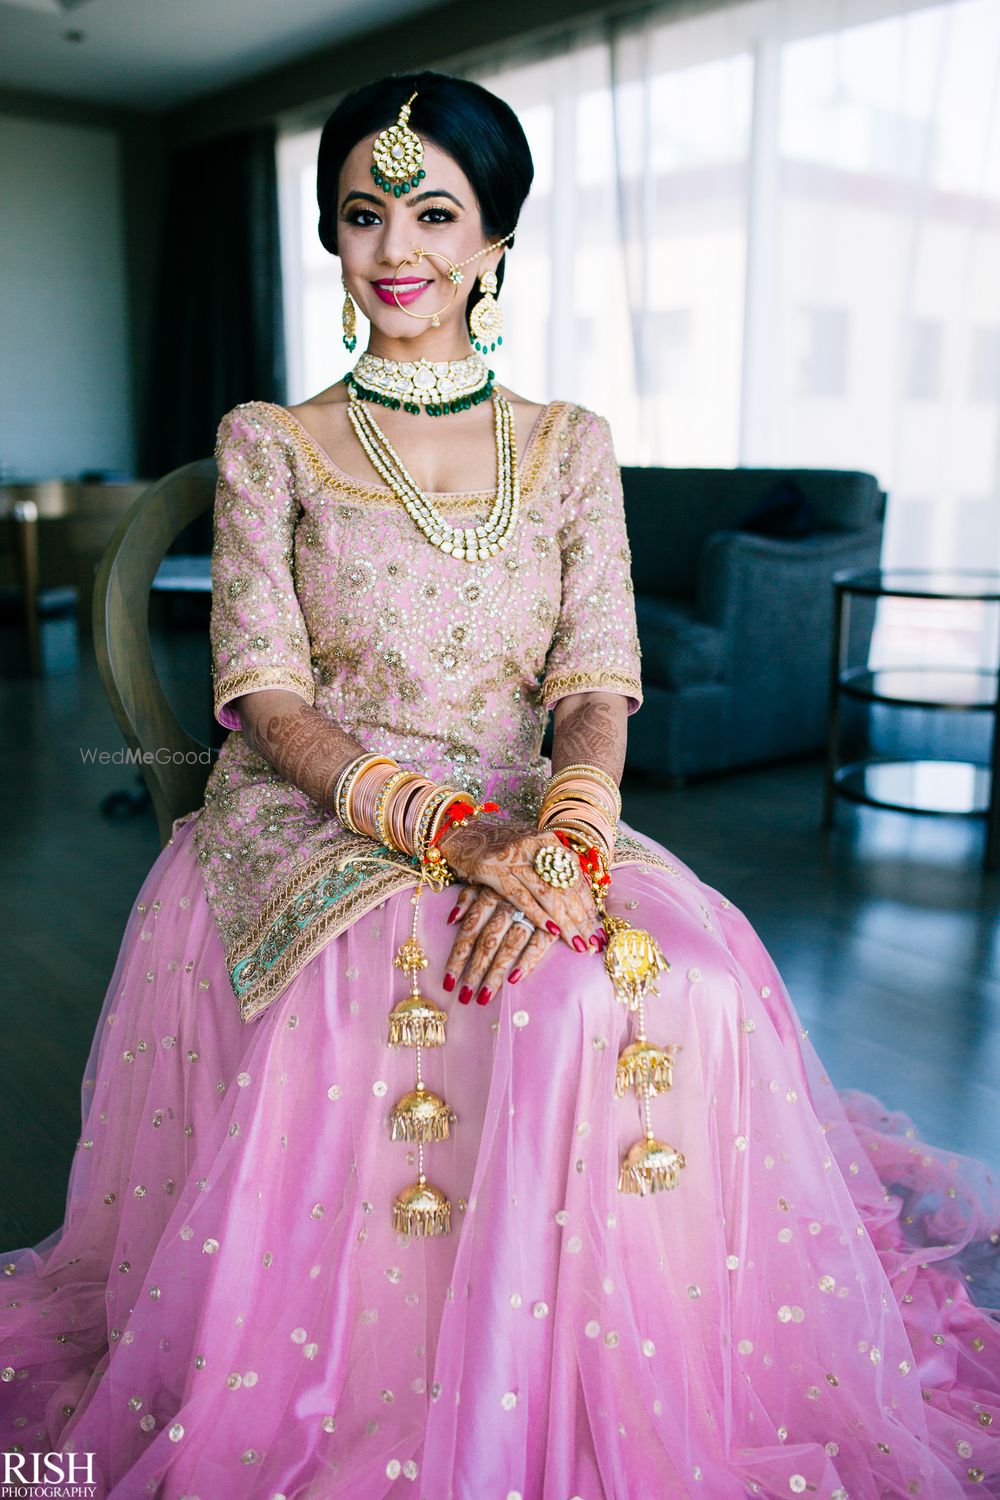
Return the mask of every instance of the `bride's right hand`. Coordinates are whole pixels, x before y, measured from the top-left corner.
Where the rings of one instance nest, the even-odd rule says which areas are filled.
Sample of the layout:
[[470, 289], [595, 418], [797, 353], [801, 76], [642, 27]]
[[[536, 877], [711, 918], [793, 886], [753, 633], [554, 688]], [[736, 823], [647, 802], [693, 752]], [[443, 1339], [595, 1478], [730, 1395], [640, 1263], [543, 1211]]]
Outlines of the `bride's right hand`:
[[485, 886], [526, 915], [535, 927], [553, 933], [578, 953], [594, 953], [603, 930], [590, 883], [581, 870], [573, 884], [567, 888], [557, 887], [543, 880], [534, 867], [535, 854], [542, 847], [558, 845], [555, 834], [514, 818], [498, 821], [481, 816], [447, 827], [438, 844], [452, 870], [465, 881]]

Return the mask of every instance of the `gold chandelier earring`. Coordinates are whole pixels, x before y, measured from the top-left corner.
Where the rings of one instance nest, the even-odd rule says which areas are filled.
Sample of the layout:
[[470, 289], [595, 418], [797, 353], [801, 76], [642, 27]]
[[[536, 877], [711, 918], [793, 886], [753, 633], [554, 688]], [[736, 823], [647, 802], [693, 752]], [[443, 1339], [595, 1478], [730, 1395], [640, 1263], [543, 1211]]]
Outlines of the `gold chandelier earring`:
[[357, 316], [355, 304], [347, 287], [346, 278], [342, 278], [345, 292], [345, 298], [342, 314], [343, 342], [348, 351], [353, 353], [357, 344]]
[[475, 349], [482, 354], [495, 351], [502, 342], [503, 315], [496, 299], [498, 280], [495, 271], [487, 270], [482, 273], [479, 279], [480, 298], [473, 307], [469, 317], [470, 336]]

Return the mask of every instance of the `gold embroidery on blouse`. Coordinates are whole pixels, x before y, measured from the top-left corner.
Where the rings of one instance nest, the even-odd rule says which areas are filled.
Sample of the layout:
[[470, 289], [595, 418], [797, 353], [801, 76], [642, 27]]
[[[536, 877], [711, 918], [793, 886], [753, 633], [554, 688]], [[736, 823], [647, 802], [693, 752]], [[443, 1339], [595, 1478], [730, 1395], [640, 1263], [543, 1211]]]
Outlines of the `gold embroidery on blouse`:
[[266, 688], [281, 687], [295, 691], [302, 690], [311, 706], [315, 704], [315, 685], [312, 677], [293, 668], [277, 665], [246, 670], [221, 678], [216, 685], [214, 699], [214, 711], [217, 716], [220, 709], [233, 699], [246, 693]]
[[[396, 508], [398, 503], [389, 487], [375, 485], [350, 475], [336, 467], [294, 415], [281, 405], [261, 401], [252, 404], [266, 408], [305, 459], [313, 480], [324, 489], [350, 496], [352, 501], [363, 501]], [[560, 420], [571, 408], [571, 403], [556, 401], [549, 404], [538, 417], [523, 457], [521, 481], [521, 499], [533, 488], [544, 469], [545, 449]], [[431, 492], [445, 510], [482, 510], [484, 500], [488, 501], [494, 492], [490, 491]]]
[[642, 691], [640, 681], [633, 676], [619, 672], [610, 667], [597, 671], [577, 671], [556, 676], [546, 681], [542, 694], [542, 702], [545, 707], [550, 707], [554, 697], [570, 692], [595, 691], [623, 692], [642, 701]]

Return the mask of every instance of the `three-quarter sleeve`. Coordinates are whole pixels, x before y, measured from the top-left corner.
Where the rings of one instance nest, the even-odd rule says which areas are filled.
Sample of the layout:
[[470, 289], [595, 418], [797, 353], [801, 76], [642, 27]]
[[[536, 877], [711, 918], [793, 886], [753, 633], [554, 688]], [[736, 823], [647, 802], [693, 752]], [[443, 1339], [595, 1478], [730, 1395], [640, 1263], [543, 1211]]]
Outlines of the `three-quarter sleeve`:
[[210, 633], [214, 716], [228, 729], [241, 729], [239, 716], [231, 701], [243, 694], [265, 688], [288, 688], [313, 706], [315, 697], [309, 637], [295, 589], [293, 568], [294, 534], [298, 511], [294, 472], [285, 446], [248, 403], [228, 411], [219, 424], [215, 453], [218, 475], [214, 512]]
[[621, 478], [608, 422], [594, 413], [578, 406], [570, 413], [568, 445], [562, 463], [559, 540], [562, 565], [562, 590], [560, 614], [547, 657], [541, 691], [543, 705], [550, 709], [559, 698], [584, 691], [619, 692], [628, 698], [628, 715], [635, 713], [642, 704], [641, 661]]

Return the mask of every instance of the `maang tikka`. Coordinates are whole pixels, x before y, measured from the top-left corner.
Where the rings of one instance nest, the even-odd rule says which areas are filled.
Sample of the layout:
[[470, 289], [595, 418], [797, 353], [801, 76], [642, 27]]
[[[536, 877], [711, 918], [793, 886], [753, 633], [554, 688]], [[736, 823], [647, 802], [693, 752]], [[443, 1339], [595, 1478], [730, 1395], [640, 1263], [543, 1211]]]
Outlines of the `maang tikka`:
[[371, 175], [378, 186], [384, 191], [398, 197], [417, 187], [425, 175], [423, 164], [424, 151], [421, 139], [408, 125], [411, 105], [416, 96], [416, 90], [401, 108], [396, 122], [379, 133], [374, 142]]

